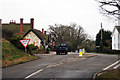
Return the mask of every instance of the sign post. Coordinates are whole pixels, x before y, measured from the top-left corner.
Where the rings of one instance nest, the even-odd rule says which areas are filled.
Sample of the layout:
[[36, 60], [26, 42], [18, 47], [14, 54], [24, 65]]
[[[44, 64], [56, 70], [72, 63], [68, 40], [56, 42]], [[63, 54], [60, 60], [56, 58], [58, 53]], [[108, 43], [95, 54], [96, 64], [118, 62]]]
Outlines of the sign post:
[[25, 53], [27, 53], [27, 49], [25, 47]]
[[22, 39], [24, 40], [19, 40], [21, 43], [25, 48], [25, 52], [27, 53], [27, 49], [26, 48], [28, 45], [30, 41], [30, 39]]

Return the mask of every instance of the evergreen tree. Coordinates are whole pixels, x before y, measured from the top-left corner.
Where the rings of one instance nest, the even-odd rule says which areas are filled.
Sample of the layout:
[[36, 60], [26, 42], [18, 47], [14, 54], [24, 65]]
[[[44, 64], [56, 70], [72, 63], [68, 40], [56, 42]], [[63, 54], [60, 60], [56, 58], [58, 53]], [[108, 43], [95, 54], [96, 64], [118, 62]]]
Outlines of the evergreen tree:
[[107, 31], [103, 29], [102, 30], [102, 41], [101, 40], [101, 29], [99, 32], [96, 36], [96, 46], [100, 46], [101, 45], [101, 41], [102, 43], [102, 46], [105, 47], [111, 48], [111, 38], [112, 40], [111, 36], [112, 32], [111, 31]]

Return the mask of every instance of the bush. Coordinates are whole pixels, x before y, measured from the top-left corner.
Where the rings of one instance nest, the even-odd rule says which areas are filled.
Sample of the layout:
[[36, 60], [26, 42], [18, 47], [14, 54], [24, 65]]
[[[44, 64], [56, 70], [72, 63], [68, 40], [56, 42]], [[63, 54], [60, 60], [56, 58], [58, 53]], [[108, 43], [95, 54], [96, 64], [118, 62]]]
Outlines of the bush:
[[10, 40], [11, 43], [19, 49], [24, 49], [24, 46], [21, 44], [19, 40], [22, 40], [24, 38], [16, 35], [14, 35]]
[[40, 54], [45, 54], [46, 52], [46, 50], [45, 49], [41, 49], [37, 52]]
[[14, 36], [14, 33], [6, 29], [2, 29], [2, 37], [6, 39], [6, 40], [10, 40], [10, 38]]
[[33, 45], [34, 44], [30, 44], [29, 46], [28, 44], [28, 48], [27, 46], [28, 50], [34, 50], [38, 49], [38, 47]]

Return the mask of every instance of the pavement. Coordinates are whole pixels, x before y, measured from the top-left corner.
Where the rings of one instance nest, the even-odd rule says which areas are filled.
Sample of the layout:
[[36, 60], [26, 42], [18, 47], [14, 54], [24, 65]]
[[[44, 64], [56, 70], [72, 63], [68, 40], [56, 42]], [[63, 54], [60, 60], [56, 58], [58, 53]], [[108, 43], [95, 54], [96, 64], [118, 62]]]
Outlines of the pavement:
[[[90, 53], [86, 53], [87, 56], [90, 55], [91, 57], [78, 57], [78, 53], [70, 52], [69, 51], [68, 55], [56, 55], [55, 52], [51, 52], [50, 54], [37, 54], [35, 55], [40, 57], [40, 59], [33, 61], [21, 64], [20, 64], [13, 66], [5, 68], [3, 68], [3, 78], [19, 78], [28, 79], [33, 78], [31, 79], [38, 78], [60, 78], [64, 79], [67, 78], [71, 79], [73, 78], [77, 79], [81, 79], [85, 78], [90, 80], [93, 76], [96, 73], [102, 70], [108, 66], [114, 63], [119, 59], [117, 55], [108, 55], [102, 54], [102, 55]], [[112, 68], [114, 67], [109, 67]]]

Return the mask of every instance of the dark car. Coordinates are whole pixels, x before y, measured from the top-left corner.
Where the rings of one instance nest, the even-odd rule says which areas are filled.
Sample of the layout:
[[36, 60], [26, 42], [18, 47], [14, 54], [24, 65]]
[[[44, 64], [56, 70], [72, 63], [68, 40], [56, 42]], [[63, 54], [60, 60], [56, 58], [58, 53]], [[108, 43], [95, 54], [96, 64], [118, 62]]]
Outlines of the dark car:
[[58, 44], [58, 48], [57, 46], [55, 50], [56, 50], [56, 53], [57, 55], [64, 54], [66, 55], [68, 52], [68, 45], [66, 44], [60, 44], [62, 43]]

